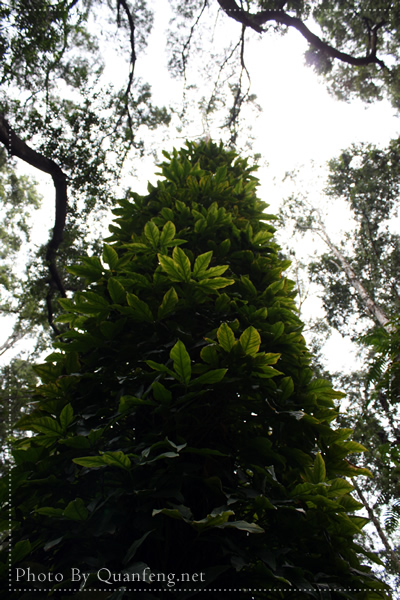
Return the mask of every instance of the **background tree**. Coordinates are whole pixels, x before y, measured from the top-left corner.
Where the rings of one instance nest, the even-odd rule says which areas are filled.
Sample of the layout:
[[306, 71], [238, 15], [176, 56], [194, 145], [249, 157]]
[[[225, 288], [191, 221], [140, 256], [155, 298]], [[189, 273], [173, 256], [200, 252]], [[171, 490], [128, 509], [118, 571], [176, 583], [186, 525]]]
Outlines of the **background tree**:
[[[48, 585], [23, 578], [27, 600], [39, 586], [42, 594], [58, 588], [68, 597], [78, 588], [71, 579], [71, 568], [78, 567], [91, 575], [85, 586], [99, 587], [98, 570], [109, 569], [118, 579], [108, 597], [125, 582], [119, 598], [136, 596], [150, 580], [132, 581], [131, 574], [142, 574], [147, 567], [153, 575], [188, 573], [204, 574], [196, 595], [207, 589], [210, 597], [219, 598], [221, 588], [233, 588], [243, 597], [265, 598], [283, 598], [287, 590], [297, 599], [315, 598], [322, 593], [331, 598], [389, 598], [390, 594], [361, 561], [362, 547], [352, 540], [367, 520], [352, 514], [361, 505], [351, 496], [352, 486], [346, 479], [369, 473], [352, 465], [345, 457], [364, 448], [349, 438], [350, 430], [331, 426], [337, 415], [333, 399], [341, 397], [325, 380], [314, 378], [294, 301], [293, 284], [282, 275], [289, 263], [279, 257], [267, 205], [256, 197], [254, 168], [220, 145], [187, 143], [187, 147], [166, 157], [161, 167], [163, 176], [145, 197], [131, 192], [114, 211], [117, 217], [101, 257], [85, 258], [70, 270], [91, 282], [87, 289], [61, 302], [65, 312], [57, 320], [71, 324], [64, 340], [55, 344], [56, 351], [36, 371], [44, 382], [34, 391], [35, 411], [21, 419], [20, 426], [36, 433], [14, 444], [15, 467], [10, 473], [14, 502], [8, 507], [8, 478], [2, 478], [3, 516], [11, 510], [13, 566], [37, 573], [63, 573], [64, 582]], [[184, 586], [176, 594], [183, 599], [195, 595]], [[168, 591], [168, 583], [160, 579], [156, 587]], [[7, 542], [2, 551], [6, 575]], [[150, 584], [149, 594], [158, 593]]]
[[[397, 548], [396, 516], [399, 494], [399, 459], [400, 423], [398, 377], [399, 335], [398, 330], [399, 294], [400, 240], [394, 224], [398, 214], [400, 174], [399, 167], [399, 140], [393, 140], [387, 149], [381, 150], [371, 145], [353, 146], [331, 161], [326, 193], [330, 204], [345, 200], [351, 212], [353, 226], [336, 245], [324, 225], [321, 213], [300, 199], [293, 199], [283, 208], [282, 215], [293, 220], [298, 231], [316, 233], [329, 249], [308, 264], [310, 279], [319, 284], [323, 290], [323, 304], [326, 322], [334, 329], [358, 342], [363, 354], [363, 367], [357, 372], [345, 376], [335, 373], [335, 379], [347, 393], [349, 404], [340, 419], [342, 424], [354, 428], [356, 439], [368, 448], [369, 454], [359, 460], [361, 465], [366, 459], [376, 478], [362, 482], [359, 492], [369, 513], [374, 515], [385, 549], [384, 554], [394, 573], [398, 573], [400, 562], [398, 554], [389, 548]], [[393, 540], [389, 543], [384, 540], [384, 534]]]

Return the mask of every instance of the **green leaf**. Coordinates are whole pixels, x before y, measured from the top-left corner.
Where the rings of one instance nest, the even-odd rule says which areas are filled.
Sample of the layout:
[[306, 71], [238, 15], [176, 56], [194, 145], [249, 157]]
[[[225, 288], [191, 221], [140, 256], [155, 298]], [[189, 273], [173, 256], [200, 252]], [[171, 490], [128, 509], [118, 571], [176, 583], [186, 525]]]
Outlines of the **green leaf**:
[[154, 399], [163, 404], [168, 404], [170, 403], [172, 399], [172, 395], [170, 391], [162, 384], [157, 381], [152, 384], [153, 393]]
[[234, 333], [230, 327], [226, 323], [222, 323], [217, 332], [217, 337], [219, 344], [226, 352], [230, 352], [233, 347], [235, 343], [235, 338]]
[[122, 284], [115, 278], [111, 277], [107, 283], [107, 288], [109, 293], [112, 300], [115, 304], [125, 304], [126, 296], [126, 292]]
[[119, 259], [118, 255], [114, 248], [106, 244], [104, 244], [103, 249], [103, 262], [107, 263], [109, 265], [110, 269], [115, 270], [117, 266]]
[[181, 506], [173, 509], [166, 508], [160, 509], [153, 509], [152, 514], [153, 517], [159, 514], [163, 514], [177, 520], [182, 520], [186, 522], [190, 522], [192, 518], [192, 514], [189, 508]]
[[326, 479], [326, 470], [325, 463], [322, 457], [321, 453], [317, 453], [314, 463], [313, 470], [313, 483], [317, 483], [324, 482]]
[[202, 349], [200, 353], [201, 359], [206, 363], [215, 366], [219, 365], [218, 364], [218, 354], [217, 350], [215, 346], [207, 346], [203, 348]]
[[14, 564], [24, 559], [28, 555], [30, 554], [31, 550], [31, 545], [29, 540], [21, 540], [23, 541], [18, 541], [12, 549], [11, 554], [11, 564]]
[[175, 263], [178, 267], [179, 271], [183, 274], [183, 281], [188, 282], [190, 281], [191, 274], [191, 270], [190, 263], [189, 259], [181, 248], [175, 246], [172, 256]]
[[191, 523], [197, 528], [201, 530], [212, 527], [216, 527], [220, 528], [227, 524], [229, 518], [235, 514], [233, 510], [223, 510], [217, 509], [210, 514], [209, 514], [204, 518], [200, 520], [196, 520]]
[[70, 425], [74, 418], [73, 412], [73, 408], [69, 402], [62, 410], [60, 414], [59, 420], [62, 428], [64, 432], [65, 432], [68, 426]]
[[90, 456], [73, 459], [73, 462], [81, 466], [92, 468], [102, 467], [107, 465], [111, 466], [115, 466], [126, 470], [130, 468], [131, 464], [129, 457], [125, 455], [122, 451], [116, 451], [112, 452], [110, 451], [98, 456]]
[[31, 424], [32, 429], [41, 433], [45, 434], [49, 436], [60, 437], [63, 433], [61, 428], [58, 422], [54, 418], [50, 417], [42, 417], [44, 418], [35, 419]]
[[174, 309], [179, 300], [178, 296], [176, 292], [175, 288], [171, 287], [165, 294], [163, 298], [162, 302], [158, 310], [158, 318], [161, 319], [170, 314]]
[[152, 322], [154, 321], [152, 313], [147, 303], [139, 299], [136, 295], [127, 292], [127, 299], [128, 305], [134, 309], [134, 313], [131, 316], [137, 320], [143, 322], [143, 321], [148, 322]]
[[121, 397], [119, 404], [118, 411], [122, 413], [133, 410], [131, 409], [138, 406], [147, 405], [154, 406], [154, 402], [150, 400], [146, 400], [129, 395], [125, 395]]
[[90, 282], [96, 281], [102, 277], [103, 271], [103, 267], [99, 258], [97, 257], [81, 257], [81, 264], [66, 268], [69, 272], [80, 277], [84, 277]]
[[171, 258], [165, 255], [158, 254], [158, 259], [162, 269], [168, 274], [171, 280], [179, 282], [186, 281], [185, 277], [180, 268], [178, 264]]
[[198, 256], [195, 261], [193, 269], [193, 277], [196, 278], [202, 277], [200, 276], [205, 273], [210, 262], [213, 254], [212, 250]]
[[366, 452], [368, 451], [366, 447], [359, 443], [354, 441], [339, 441], [335, 443], [342, 448], [346, 449], [349, 453], [359, 453]]
[[274, 295], [276, 294], [284, 288], [286, 280], [287, 279], [283, 278], [278, 281], [276, 281], [271, 284], [267, 287], [266, 292], [268, 292]]
[[157, 226], [151, 221], [150, 221], [148, 222], [147, 222], [144, 229], [144, 233], [146, 238], [150, 245], [153, 249], [157, 249], [159, 243], [160, 237], [160, 232]]
[[93, 468], [103, 467], [107, 464], [104, 461], [102, 456], [88, 456], [84, 457], [76, 458], [72, 459], [74, 463], [84, 467]]
[[265, 533], [265, 530], [258, 525], [254, 523], [250, 523], [245, 521], [229, 521], [225, 523], [217, 526], [217, 527], [222, 528], [233, 528], [245, 531], [249, 533], [254, 533], [258, 534]]
[[82, 521], [87, 519], [89, 512], [81, 498], [77, 498], [70, 502], [67, 506], [64, 511], [64, 517], [71, 520], [78, 521]]
[[166, 373], [170, 375], [175, 378], [176, 374], [170, 369], [163, 364], [162, 363], [158, 363], [154, 361], [150, 360], [145, 360], [146, 364], [152, 368], [152, 369], [157, 371]]
[[334, 497], [342, 496], [351, 492], [355, 488], [348, 481], [342, 478], [338, 478], [333, 481], [330, 486], [328, 490], [328, 495]]
[[261, 343], [261, 339], [260, 335], [256, 329], [252, 325], [244, 331], [240, 337], [240, 343], [242, 348], [246, 355], [255, 356], [259, 349]]
[[40, 508], [35, 510], [35, 513], [38, 514], [55, 518], [62, 518], [64, 513], [64, 510], [60, 508], [48, 507], [42, 507]]
[[219, 369], [211, 370], [205, 373], [194, 379], [190, 382], [190, 386], [199, 385], [219, 383], [224, 377], [228, 369], [223, 368]]
[[282, 393], [282, 401], [286, 400], [293, 394], [294, 390], [294, 385], [293, 381], [291, 377], [284, 377], [281, 381], [279, 385], [279, 387]]
[[188, 386], [191, 376], [191, 364], [190, 357], [187, 351], [185, 346], [181, 340], [177, 340], [179, 341], [175, 344], [170, 353], [171, 358], [174, 362], [174, 370], [178, 376], [178, 380]]
[[247, 275], [241, 275], [240, 280], [242, 284], [245, 288], [248, 295], [252, 297], [256, 297], [258, 293], [256, 288]]
[[131, 462], [128, 456], [127, 456], [121, 451], [116, 451], [112, 452], [110, 451], [105, 453], [101, 456], [106, 465], [114, 466], [128, 470], [131, 466]]
[[57, 371], [57, 367], [55, 365], [46, 363], [41, 364], [33, 365], [33, 369], [37, 375], [41, 378], [43, 382], [47, 383], [47, 382], [55, 380], [60, 375]]
[[174, 223], [172, 221], [168, 221], [164, 226], [161, 233], [160, 240], [160, 245], [163, 246], [168, 246], [175, 236], [176, 230]]
[[203, 274], [199, 275], [199, 279], [208, 278], [219, 276], [224, 274], [229, 267], [229, 265], [219, 265], [210, 268]]
[[198, 283], [198, 285], [208, 289], [213, 290], [221, 289], [228, 286], [235, 284], [235, 280], [222, 277], [216, 277], [214, 278], [201, 279]]
[[143, 463], [148, 464], [155, 462], [164, 458], [174, 458], [179, 457], [179, 454], [175, 452], [171, 451], [167, 451], [160, 454], [150, 459], [146, 459], [148, 458], [144, 456]]

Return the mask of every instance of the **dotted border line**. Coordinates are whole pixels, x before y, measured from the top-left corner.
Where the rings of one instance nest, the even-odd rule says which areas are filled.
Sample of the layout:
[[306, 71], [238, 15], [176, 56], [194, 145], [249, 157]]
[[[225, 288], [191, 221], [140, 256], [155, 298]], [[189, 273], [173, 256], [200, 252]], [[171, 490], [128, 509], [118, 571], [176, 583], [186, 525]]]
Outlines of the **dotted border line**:
[[[58, 588], [54, 590], [51, 588], [14, 588], [9, 591], [16, 592], [46, 592], [50, 591], [57, 592], [72, 592], [76, 593], [89, 592], [115, 592], [120, 591], [151, 592], [205, 592], [239, 592], [243, 593], [268, 592], [315, 592], [316, 588], [298, 588], [294, 589], [290, 588], [211, 588], [200, 589], [196, 588], [150, 588], [140, 589], [124, 587], [112, 588], [101, 589], [95, 588], [79, 589], [75, 588], [71, 589], [63, 588]], [[361, 588], [324, 588], [324, 591], [347, 592], [358, 592], [371, 591], [371, 589]]]

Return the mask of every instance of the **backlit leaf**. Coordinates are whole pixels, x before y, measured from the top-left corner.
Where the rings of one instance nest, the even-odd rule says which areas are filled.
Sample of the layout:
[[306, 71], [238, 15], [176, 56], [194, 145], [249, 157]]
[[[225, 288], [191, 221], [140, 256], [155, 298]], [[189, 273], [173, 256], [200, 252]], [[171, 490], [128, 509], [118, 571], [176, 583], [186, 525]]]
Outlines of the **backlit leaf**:
[[261, 343], [261, 339], [260, 335], [256, 329], [252, 325], [244, 331], [240, 337], [240, 343], [242, 348], [246, 355], [255, 356], [259, 349]]
[[198, 256], [195, 261], [193, 269], [193, 277], [196, 278], [202, 277], [200, 276], [205, 273], [210, 262], [213, 254], [212, 250]]
[[187, 386], [189, 382], [191, 377], [191, 362], [190, 357], [187, 351], [185, 346], [181, 340], [178, 340], [170, 352], [170, 356], [174, 363], [174, 370], [177, 375], [179, 380]]
[[103, 262], [107, 263], [109, 265], [110, 269], [115, 270], [117, 266], [119, 258], [117, 253], [115, 249], [112, 247], [106, 244], [104, 244], [103, 251]]
[[207, 372], [192, 380], [190, 384], [192, 386], [197, 385], [212, 384], [220, 382], [224, 377], [228, 369], [222, 368], [224, 369], [219, 369], [211, 370]]
[[172, 286], [165, 294], [163, 298], [162, 302], [158, 310], [158, 318], [161, 319], [170, 314], [174, 309], [179, 300], [178, 296], [175, 289]]
[[221, 289], [228, 286], [235, 284], [235, 280], [222, 277], [216, 277], [214, 278], [201, 279], [197, 284], [201, 286], [208, 289], [213, 290]]
[[117, 467], [125, 469], [129, 469], [131, 465], [131, 462], [128, 456], [127, 456], [121, 451], [117, 451], [111, 452], [105, 452], [102, 456], [103, 461], [108, 465]]
[[230, 352], [235, 343], [235, 338], [234, 333], [230, 327], [226, 323], [222, 323], [217, 332], [217, 338], [220, 345], [226, 352]]
[[168, 274], [172, 281], [178, 281], [176, 282], [186, 281], [184, 274], [177, 263], [171, 258], [165, 255], [158, 254], [158, 259], [162, 269]]
[[145, 236], [150, 245], [153, 249], [157, 249], [159, 243], [160, 237], [160, 232], [158, 228], [152, 221], [148, 221], [145, 226], [144, 231]]
[[190, 262], [184, 251], [180, 247], [175, 247], [172, 256], [175, 263], [178, 267], [183, 276], [183, 281], [188, 282], [190, 281], [191, 271]]
[[168, 221], [164, 226], [161, 233], [160, 240], [160, 245], [163, 246], [167, 246], [174, 238], [176, 231], [175, 225], [172, 221]]

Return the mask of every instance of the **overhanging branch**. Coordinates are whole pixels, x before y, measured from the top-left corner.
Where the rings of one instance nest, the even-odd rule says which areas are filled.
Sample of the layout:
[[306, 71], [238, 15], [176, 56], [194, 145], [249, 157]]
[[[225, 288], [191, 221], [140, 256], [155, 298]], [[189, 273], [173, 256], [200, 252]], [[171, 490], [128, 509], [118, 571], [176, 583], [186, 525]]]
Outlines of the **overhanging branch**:
[[291, 16], [282, 10], [264, 10], [254, 14], [248, 12], [241, 9], [238, 5], [235, 0], [217, 0], [221, 7], [228, 16], [261, 34], [266, 31], [261, 26], [267, 23], [273, 21], [281, 25], [294, 28], [314, 47], [323, 52], [331, 58], [335, 58], [341, 61], [354, 66], [366, 66], [370, 64], [377, 64], [382, 68], [387, 69], [385, 63], [376, 57], [377, 35], [378, 29], [384, 25], [383, 21], [377, 24], [372, 28], [373, 42], [365, 57], [355, 57], [349, 54], [340, 51], [322, 40], [318, 36], [311, 32], [301, 19], [296, 17]]
[[46, 259], [50, 273], [50, 290], [47, 296], [48, 317], [49, 323], [57, 335], [59, 332], [53, 322], [53, 315], [51, 305], [51, 300], [52, 290], [57, 288], [62, 297], [67, 297], [62, 279], [58, 271], [56, 261], [56, 254], [59, 247], [63, 240], [63, 234], [65, 226], [67, 209], [67, 179], [65, 174], [59, 166], [52, 160], [45, 157], [31, 148], [17, 135], [3, 115], [0, 115], [0, 142], [4, 144], [8, 152], [41, 171], [48, 174], [52, 177], [55, 189], [55, 222], [52, 236], [48, 244], [46, 254]]

